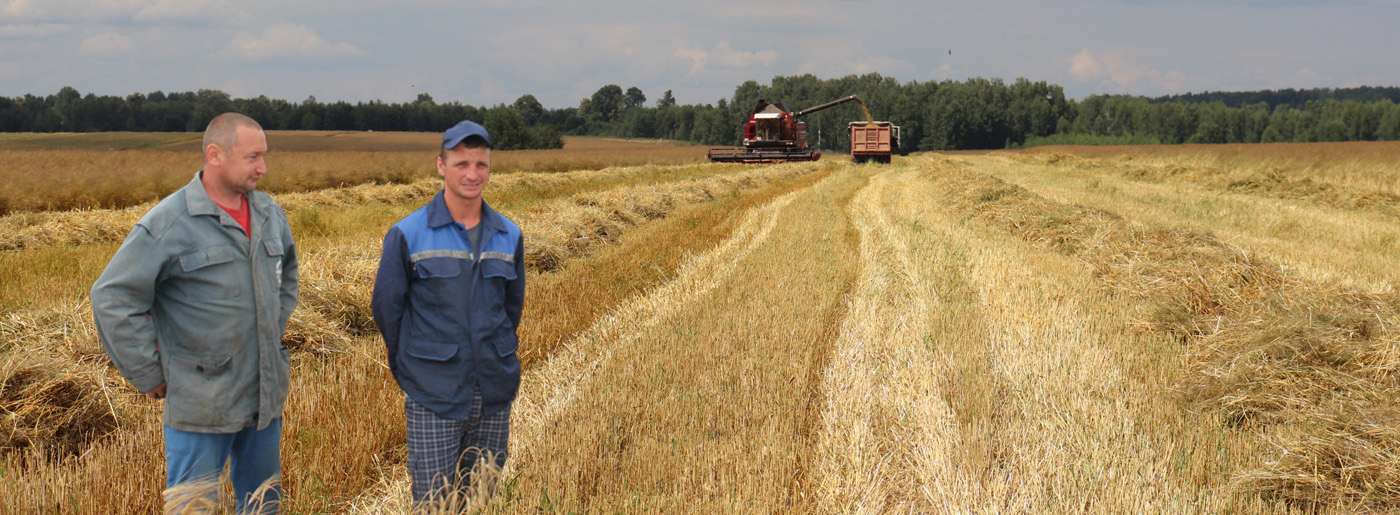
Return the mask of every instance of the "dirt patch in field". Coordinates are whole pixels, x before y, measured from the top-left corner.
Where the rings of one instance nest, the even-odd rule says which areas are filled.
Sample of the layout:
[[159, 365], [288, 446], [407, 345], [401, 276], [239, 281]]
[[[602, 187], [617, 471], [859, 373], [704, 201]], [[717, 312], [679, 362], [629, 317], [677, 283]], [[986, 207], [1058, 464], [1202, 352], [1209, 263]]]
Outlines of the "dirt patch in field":
[[1141, 328], [1176, 336], [1189, 360], [1191, 372], [1178, 381], [1186, 408], [1217, 410], [1229, 424], [1241, 430], [1268, 432], [1277, 451], [1261, 460], [1256, 469], [1238, 471], [1233, 484], [1244, 490], [1259, 491], [1298, 505], [1362, 506], [1387, 510], [1400, 508], [1400, 432], [1393, 429], [1400, 421], [1395, 397], [1400, 388], [1400, 296], [1358, 291], [1341, 286], [1310, 281], [1212, 236], [1181, 229], [1143, 226], [1102, 210], [1055, 202], [994, 178], [942, 166], [926, 174], [948, 194], [944, 200], [970, 218], [1003, 229], [1026, 240], [1078, 258], [1091, 265], [1109, 290], [1134, 300], [1141, 308]]

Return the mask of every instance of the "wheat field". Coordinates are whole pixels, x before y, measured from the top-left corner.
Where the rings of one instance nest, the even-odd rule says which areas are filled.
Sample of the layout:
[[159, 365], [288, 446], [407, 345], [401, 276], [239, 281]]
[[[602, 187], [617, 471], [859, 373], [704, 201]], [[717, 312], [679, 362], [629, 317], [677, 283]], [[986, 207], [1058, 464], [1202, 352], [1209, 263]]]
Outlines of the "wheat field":
[[[529, 287], [521, 333], [524, 376], [512, 420], [511, 457], [494, 496], [465, 503], [482, 513], [1380, 513], [1400, 510], [1400, 310], [1394, 256], [1400, 255], [1399, 146], [1321, 144], [1051, 149], [900, 158], [890, 165], [853, 165], [841, 157], [782, 165], [650, 164], [494, 176], [486, 199], [520, 224], [526, 235]], [[85, 294], [139, 207], [34, 213], [8, 218], [0, 258], [0, 358], [0, 513], [146, 513], [158, 511], [163, 472], [157, 402], [144, 399], [115, 374], [92, 330]], [[302, 298], [284, 341], [293, 349], [292, 387], [284, 426], [283, 477], [289, 513], [408, 513], [402, 398], [389, 375], [367, 303], [383, 230], [437, 191], [429, 180], [279, 194], [302, 250]]]

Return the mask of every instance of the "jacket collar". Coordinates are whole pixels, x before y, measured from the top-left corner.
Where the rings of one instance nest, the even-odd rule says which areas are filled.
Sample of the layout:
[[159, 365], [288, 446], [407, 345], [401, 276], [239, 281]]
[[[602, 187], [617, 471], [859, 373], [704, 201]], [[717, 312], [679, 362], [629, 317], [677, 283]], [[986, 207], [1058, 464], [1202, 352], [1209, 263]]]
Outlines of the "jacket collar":
[[[427, 223], [430, 228], [439, 228], [456, 222], [445, 203], [445, 190], [440, 190], [427, 206]], [[491, 208], [483, 198], [482, 205], [482, 210], [480, 223], [483, 228], [489, 228], [497, 232], [505, 231], [500, 215]]]
[[[192, 216], [204, 215], [217, 216], [225, 213], [219, 205], [210, 198], [201, 181], [203, 171], [201, 170], [195, 173], [193, 180], [184, 188], [185, 199], [188, 213]], [[247, 194], [243, 196], [254, 213], [265, 217], [272, 200], [268, 195]]]
[[185, 188], [185, 197], [188, 213], [193, 216], [204, 215], [212, 215], [216, 216], [223, 211], [208, 195], [201, 181], [203, 171], [201, 170], [195, 174], [193, 179]]

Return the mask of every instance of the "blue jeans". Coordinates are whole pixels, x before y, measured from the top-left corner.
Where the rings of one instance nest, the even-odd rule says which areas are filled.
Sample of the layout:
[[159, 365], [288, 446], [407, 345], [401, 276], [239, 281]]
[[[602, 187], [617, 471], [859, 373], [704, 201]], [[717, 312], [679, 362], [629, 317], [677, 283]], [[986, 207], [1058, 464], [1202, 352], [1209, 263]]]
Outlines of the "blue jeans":
[[166, 498], [167, 510], [172, 508], [172, 497], [170, 489], [185, 483], [207, 481], [211, 487], [203, 490], [193, 489], [175, 494], [176, 506], [192, 506], [200, 502], [214, 502], [217, 495], [217, 480], [227, 460], [240, 514], [244, 513], [250, 502], [263, 508], [258, 512], [277, 513], [281, 494], [280, 485], [275, 486], [264, 494], [260, 500], [254, 501], [253, 496], [263, 483], [280, 476], [280, 442], [282, 421], [280, 417], [271, 422], [266, 429], [259, 431], [254, 427], [248, 427], [236, 433], [217, 433], [211, 434], [187, 432], [164, 426], [165, 453], [167, 465], [167, 487]]

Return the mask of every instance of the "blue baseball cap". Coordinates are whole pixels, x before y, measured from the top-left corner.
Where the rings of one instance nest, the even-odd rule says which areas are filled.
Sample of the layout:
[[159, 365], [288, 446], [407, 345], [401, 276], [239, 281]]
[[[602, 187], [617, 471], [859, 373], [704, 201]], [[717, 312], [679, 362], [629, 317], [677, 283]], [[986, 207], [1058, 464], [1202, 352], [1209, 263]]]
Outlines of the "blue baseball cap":
[[455, 147], [467, 138], [473, 136], [478, 136], [486, 141], [487, 147], [491, 146], [488, 134], [485, 128], [478, 124], [469, 120], [464, 120], [446, 131], [443, 136], [442, 145], [442, 149], [451, 149]]

